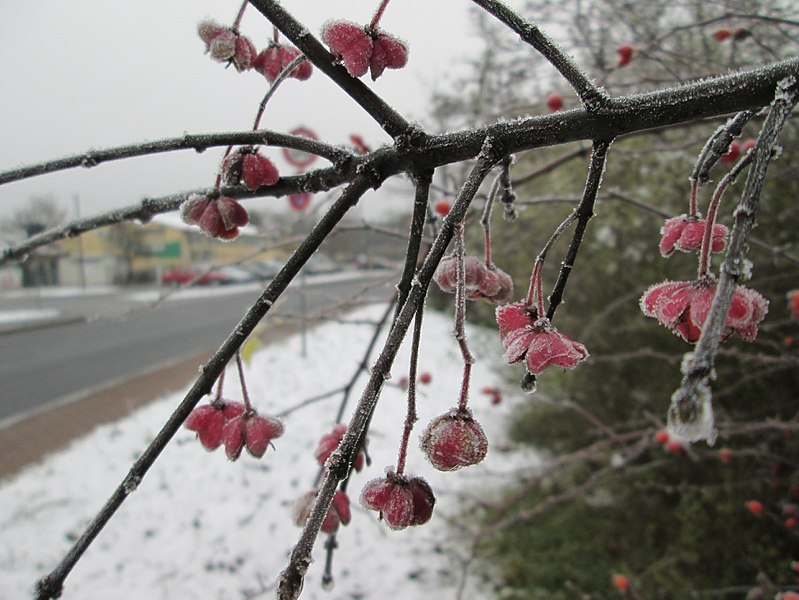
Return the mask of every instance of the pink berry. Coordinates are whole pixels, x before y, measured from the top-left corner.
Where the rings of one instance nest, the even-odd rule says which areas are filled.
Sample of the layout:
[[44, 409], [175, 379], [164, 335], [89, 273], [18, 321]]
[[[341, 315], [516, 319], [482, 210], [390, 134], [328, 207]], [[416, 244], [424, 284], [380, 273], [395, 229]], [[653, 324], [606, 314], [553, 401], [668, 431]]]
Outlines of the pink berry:
[[488, 443], [484, 431], [468, 409], [454, 409], [449, 412], [436, 418], [430, 423], [422, 434], [421, 443], [422, 449], [435, 468], [442, 471], [450, 471], [477, 464], [483, 461], [487, 453]]
[[242, 184], [251, 191], [256, 191], [261, 187], [275, 184], [279, 179], [279, 172], [273, 163], [267, 158], [258, 153], [252, 146], [245, 146], [236, 149], [226, 157], [222, 164], [222, 174], [224, 182], [229, 185], [235, 185]]
[[383, 73], [386, 68], [393, 69], [399, 69], [403, 67], [407, 64], [408, 56], [408, 49], [406, 44], [397, 38], [380, 31], [374, 37], [372, 51], [369, 64], [371, 78], [374, 81]]
[[[351, 517], [350, 501], [346, 493], [341, 490], [337, 490], [334, 494], [330, 507], [320, 528], [322, 532], [329, 534], [335, 534], [341, 524], [345, 525], [349, 524]], [[293, 510], [293, 519], [296, 525], [303, 526], [310, 515], [311, 508], [318, 493], [317, 490], [312, 490], [301, 497], [295, 504]]]
[[665, 444], [669, 442], [670, 436], [668, 432], [664, 429], [657, 431], [655, 436], [655, 440], [661, 444]]
[[241, 35], [236, 31], [230, 28], [222, 26], [209, 19], [198, 24], [198, 33], [206, 46], [206, 50], [215, 61], [232, 63], [239, 72], [252, 68], [256, 53], [254, 46], [249, 39]]
[[551, 92], [547, 97], [547, 106], [550, 112], [554, 112], [558, 111], [563, 108], [564, 102], [563, 98], [561, 94], [557, 92]]
[[322, 39], [330, 49], [331, 53], [339, 57], [349, 74], [354, 77], [359, 77], [365, 74], [369, 69], [373, 46], [373, 40], [363, 27], [347, 21], [329, 21], [323, 25], [321, 35]]
[[732, 451], [728, 448], [724, 447], [719, 450], [719, 459], [721, 463], [726, 464], [730, 462], [732, 458]]
[[389, 470], [385, 478], [374, 479], [368, 482], [362, 490], [361, 503], [365, 508], [378, 511], [379, 515], [390, 528], [397, 530], [426, 523], [431, 518], [435, 500], [432, 490], [425, 480], [418, 477], [409, 478], [403, 475], [399, 475]]
[[202, 232], [209, 236], [222, 240], [233, 240], [239, 235], [239, 228], [249, 223], [249, 217], [245, 208], [234, 199], [223, 196], [215, 198], [193, 194], [182, 204], [180, 210], [182, 219], [188, 224], [198, 226]]
[[721, 156], [721, 160], [726, 164], [732, 164], [737, 160], [741, 153], [741, 145], [739, 141], [733, 140], [730, 144], [727, 152]]
[[241, 403], [219, 400], [210, 404], [198, 407], [192, 410], [184, 423], [186, 428], [196, 432], [201, 444], [208, 450], [214, 450], [222, 444], [223, 438], [223, 428], [228, 420], [234, 418], [243, 412], [244, 407]]
[[630, 63], [634, 53], [634, 47], [629, 44], [621, 44], [617, 49], [618, 57], [618, 61], [617, 66], [620, 68], [627, 66]]
[[262, 417], [253, 411], [245, 412], [239, 416], [232, 419], [225, 424], [223, 431], [223, 439], [227, 456], [232, 461], [237, 460], [245, 447], [254, 458], [262, 458], [272, 439], [280, 437], [284, 431], [283, 425], [278, 419], [271, 417]]
[[[346, 431], [347, 426], [343, 424], [337, 424], [330, 433], [323, 435], [318, 444], [314, 454], [320, 466], [324, 466], [328, 458], [338, 447], [342, 438]], [[353, 467], [356, 471], [360, 471], [363, 467], [365, 459], [365, 451], [361, 449], [355, 458], [353, 463]]]
[[419, 381], [424, 384], [428, 384], [430, 383], [432, 379], [432, 375], [428, 372], [424, 372], [419, 375]]
[[[297, 58], [302, 54], [297, 48], [272, 43], [272, 44], [256, 56], [253, 62], [253, 68], [264, 76], [269, 83], [273, 83], [282, 71]], [[287, 76], [300, 80], [308, 80], [312, 74], [313, 70], [312, 64], [306, 60], [302, 60]]]
[[371, 148], [367, 145], [363, 137], [357, 134], [351, 134], [350, 137], [351, 142], [352, 142], [359, 154], [363, 155], [367, 154], [371, 152]]
[[[692, 217], [685, 214], [666, 220], [661, 229], [661, 238], [659, 249], [662, 256], [666, 257], [670, 256], [677, 250], [684, 252], [691, 252], [700, 249], [705, 231], [707, 227], [707, 221], [696, 216]], [[711, 239], [711, 252], [719, 252], [725, 249], [728, 232], [728, 228], [722, 224], [715, 223], [713, 227]]]

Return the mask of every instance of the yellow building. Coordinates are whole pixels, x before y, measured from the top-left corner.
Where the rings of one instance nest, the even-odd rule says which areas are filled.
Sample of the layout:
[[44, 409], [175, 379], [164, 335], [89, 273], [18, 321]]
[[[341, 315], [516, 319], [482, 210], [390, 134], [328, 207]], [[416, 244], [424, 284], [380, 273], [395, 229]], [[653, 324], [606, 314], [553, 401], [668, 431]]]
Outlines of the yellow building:
[[[160, 280], [160, 274], [171, 267], [198, 263], [220, 265], [233, 263], [250, 257], [265, 246], [264, 237], [252, 234], [245, 229], [237, 239], [231, 242], [223, 242], [203, 235], [198, 228], [186, 225], [175, 215], [161, 215], [146, 225], [123, 223], [88, 232], [78, 237], [60, 241], [54, 244], [54, 254], [58, 257], [57, 274], [57, 283], [63, 285], [98, 285], [151, 282]], [[265, 252], [258, 255], [259, 261], [275, 257], [275, 252]]]

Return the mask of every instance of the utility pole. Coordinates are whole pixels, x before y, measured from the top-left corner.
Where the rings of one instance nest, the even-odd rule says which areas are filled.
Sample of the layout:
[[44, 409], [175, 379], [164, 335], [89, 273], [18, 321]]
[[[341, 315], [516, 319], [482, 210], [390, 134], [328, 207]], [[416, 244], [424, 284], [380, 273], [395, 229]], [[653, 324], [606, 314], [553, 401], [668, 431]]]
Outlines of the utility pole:
[[[86, 288], [86, 280], [84, 260], [83, 236], [78, 236], [78, 251], [79, 273], [79, 278], [81, 286], [85, 291]], [[80, 206], [80, 200], [78, 194], [74, 194], [73, 199], [75, 218], [77, 220], [81, 219]]]

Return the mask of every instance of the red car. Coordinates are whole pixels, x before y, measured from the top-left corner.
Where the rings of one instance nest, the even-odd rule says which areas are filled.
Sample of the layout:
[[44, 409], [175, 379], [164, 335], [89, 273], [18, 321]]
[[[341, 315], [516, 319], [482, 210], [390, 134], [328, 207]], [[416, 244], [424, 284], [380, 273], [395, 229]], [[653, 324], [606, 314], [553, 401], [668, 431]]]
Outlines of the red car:
[[216, 285], [226, 283], [228, 278], [225, 274], [209, 266], [195, 265], [182, 265], [173, 267], [163, 273], [161, 280], [163, 284], [174, 285], [185, 285], [193, 282], [194, 285]]

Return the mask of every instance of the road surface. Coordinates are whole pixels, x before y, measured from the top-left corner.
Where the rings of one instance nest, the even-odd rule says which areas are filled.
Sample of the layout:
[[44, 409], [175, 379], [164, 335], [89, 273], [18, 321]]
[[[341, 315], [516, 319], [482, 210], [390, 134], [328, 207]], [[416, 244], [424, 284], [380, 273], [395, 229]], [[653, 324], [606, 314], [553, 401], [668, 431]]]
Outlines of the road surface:
[[[24, 414], [39, 410], [46, 406], [172, 363], [180, 359], [218, 349], [260, 292], [260, 286], [249, 285], [236, 288], [221, 287], [211, 290], [177, 293], [174, 298], [150, 306], [156, 292], [131, 292], [123, 290], [109, 294], [79, 297], [26, 299], [25, 305], [57, 308], [63, 314], [81, 313], [89, 319], [52, 326], [7, 333], [0, 336], [0, 422]], [[299, 317], [303, 310], [310, 315], [348, 299], [365, 287], [369, 287], [368, 296], [372, 298], [389, 298], [392, 285], [382, 285], [379, 277], [354, 274], [348, 279], [343, 275], [331, 277], [310, 277], [304, 287], [296, 284], [289, 288], [267, 318]], [[4, 299], [2, 307], [7, 309], [14, 303]]]

